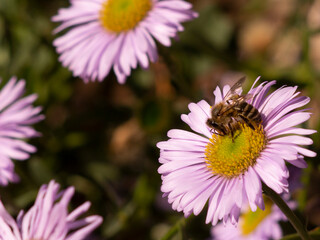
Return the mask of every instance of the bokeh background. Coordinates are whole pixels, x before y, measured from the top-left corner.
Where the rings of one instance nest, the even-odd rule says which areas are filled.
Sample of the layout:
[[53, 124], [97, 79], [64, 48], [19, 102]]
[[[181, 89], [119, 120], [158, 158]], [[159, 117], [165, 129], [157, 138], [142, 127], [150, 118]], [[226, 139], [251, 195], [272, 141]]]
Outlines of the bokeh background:
[[[319, 129], [320, 97], [320, 0], [193, 0], [194, 9], [200, 13], [199, 18], [184, 25], [185, 29], [168, 49], [158, 44], [160, 59], [147, 70], [136, 69], [125, 85], [119, 85], [114, 75], [110, 74], [104, 81], [85, 84], [81, 79], [72, 77], [72, 73], [61, 65], [52, 43], [54, 38], [52, 31], [57, 25], [49, 20], [60, 8], [69, 6], [68, 0], [0, 0], [0, 74], [3, 86], [13, 75], [27, 80], [27, 94], [37, 93], [39, 97], [35, 105], [42, 105], [46, 119], [34, 126], [43, 136], [29, 141], [39, 149], [28, 161], [15, 161], [16, 171], [22, 179], [19, 183], [0, 188], [0, 196], [7, 209], [15, 216], [20, 209], [28, 209], [33, 203], [39, 187], [54, 178], [64, 187], [74, 185], [77, 192], [72, 201], [72, 209], [87, 200], [93, 202], [89, 214], [98, 214], [104, 217], [104, 222], [88, 239], [101, 240], [147, 239], [156, 240], [172, 234], [172, 239], [205, 239], [209, 237], [210, 226], [205, 224], [205, 211], [199, 216], [184, 220], [182, 213], [173, 212], [160, 192], [161, 179], [157, 172], [159, 152], [155, 145], [158, 141], [167, 140], [166, 132], [172, 128], [189, 129], [180, 119], [180, 114], [188, 112], [187, 104], [204, 99], [213, 103], [212, 92], [217, 85], [233, 84], [240, 76], [247, 75], [247, 81], [244, 87], [247, 91], [258, 75], [264, 80], [278, 80], [277, 85], [298, 85], [302, 94], [312, 97], [309, 106], [314, 115], [303, 127]], [[292, 194], [299, 203], [297, 213], [310, 229], [320, 225], [320, 178], [319, 157], [307, 160], [308, 168], [304, 169], [302, 176], [303, 187]], [[319, 134], [314, 134], [311, 149], [319, 153], [320, 143]], [[282, 223], [284, 233], [294, 233], [293, 228], [287, 223]]]

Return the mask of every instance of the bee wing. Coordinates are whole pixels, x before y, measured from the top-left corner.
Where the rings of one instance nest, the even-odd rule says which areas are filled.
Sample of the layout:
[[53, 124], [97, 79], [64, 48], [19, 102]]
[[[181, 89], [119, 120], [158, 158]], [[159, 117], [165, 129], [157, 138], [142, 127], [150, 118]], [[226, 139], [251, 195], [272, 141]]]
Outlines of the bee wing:
[[232, 98], [234, 97], [230, 97], [230, 99], [225, 101], [227, 102], [226, 103], [230, 105], [235, 105], [240, 103], [241, 102], [246, 101], [244, 102], [248, 102], [253, 98], [253, 94], [245, 94], [247, 95], [243, 95], [237, 96], [239, 95], [232, 95], [237, 97]]
[[245, 76], [241, 78], [230, 88], [230, 89], [225, 96], [224, 99], [226, 101], [232, 97], [232, 95], [237, 94], [239, 94], [239, 92], [241, 89], [242, 85], [244, 82], [246, 78]]
[[252, 94], [247, 94], [242, 96], [244, 101], [248, 102], [248, 101], [252, 99], [254, 95]]
[[220, 115], [224, 115], [225, 113], [226, 112], [227, 112], [231, 109], [235, 107], [231, 104], [229, 104], [228, 107], [224, 108], [223, 111], [220, 112]]

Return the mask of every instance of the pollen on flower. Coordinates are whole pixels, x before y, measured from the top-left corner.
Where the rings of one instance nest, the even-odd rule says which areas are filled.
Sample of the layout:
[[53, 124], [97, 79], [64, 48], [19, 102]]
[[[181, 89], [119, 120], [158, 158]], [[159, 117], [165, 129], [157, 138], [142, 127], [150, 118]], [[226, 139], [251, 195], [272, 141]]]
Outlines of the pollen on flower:
[[242, 220], [241, 225], [241, 230], [243, 235], [247, 235], [253, 232], [259, 225], [272, 211], [273, 202], [268, 198], [264, 197], [265, 209], [266, 210], [262, 210], [258, 208], [255, 212], [253, 212], [249, 210], [246, 212], [241, 216]]
[[102, 6], [100, 13], [100, 20], [104, 28], [108, 30], [113, 32], [118, 33], [132, 29], [142, 20], [143, 20], [152, 7], [152, 3], [151, 0], [106, 0]]
[[265, 148], [266, 142], [266, 137], [262, 125], [260, 125], [255, 129], [251, 128], [245, 124], [241, 124], [240, 128], [236, 132], [233, 139], [231, 135], [220, 136], [222, 135], [213, 134], [212, 137], [206, 147], [205, 154], [205, 159], [208, 167], [215, 175], [219, 175], [227, 178], [231, 178], [236, 177], [246, 172], [250, 166], [252, 166], [256, 163], [256, 159], [260, 156], [260, 152]]

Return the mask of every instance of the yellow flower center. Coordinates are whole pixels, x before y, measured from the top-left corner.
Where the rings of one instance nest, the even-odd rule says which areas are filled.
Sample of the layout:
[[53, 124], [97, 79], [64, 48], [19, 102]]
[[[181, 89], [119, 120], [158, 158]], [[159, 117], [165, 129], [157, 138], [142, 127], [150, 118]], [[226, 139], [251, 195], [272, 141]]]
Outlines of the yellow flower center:
[[241, 230], [243, 235], [247, 235], [253, 232], [258, 226], [272, 211], [272, 207], [273, 203], [269, 198], [265, 197], [264, 196], [265, 210], [262, 210], [258, 208], [255, 212], [253, 212], [249, 210], [245, 213], [241, 215], [240, 219], [241, 223], [240, 222]]
[[207, 166], [213, 173], [213, 174], [228, 178], [233, 178], [245, 173], [249, 167], [254, 165], [261, 152], [264, 148], [266, 144], [266, 137], [264, 133], [262, 125], [260, 125], [255, 129], [251, 128], [245, 124], [241, 124], [239, 128], [235, 133], [233, 139], [230, 134], [224, 136], [213, 134], [211, 139], [207, 146], [206, 145], [205, 156]]
[[104, 28], [110, 31], [118, 33], [132, 29], [147, 15], [152, 6], [152, 0], [106, 0], [103, 4], [100, 13], [100, 20]]

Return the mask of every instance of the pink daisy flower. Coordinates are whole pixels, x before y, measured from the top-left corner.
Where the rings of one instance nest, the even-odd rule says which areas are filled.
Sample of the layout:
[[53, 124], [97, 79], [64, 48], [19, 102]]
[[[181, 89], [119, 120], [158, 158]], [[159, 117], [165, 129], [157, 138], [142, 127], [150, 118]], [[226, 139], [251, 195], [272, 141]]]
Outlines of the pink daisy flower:
[[36, 123], [44, 118], [40, 113], [42, 109], [41, 107], [33, 107], [32, 104], [37, 99], [37, 95], [34, 94], [21, 98], [25, 90], [25, 81], [23, 80], [18, 81], [17, 78], [13, 77], [9, 81], [0, 91], [0, 149], [1, 147], [0, 156], [0, 185], [6, 185], [10, 182], [15, 182], [19, 180], [18, 176], [14, 172], [14, 165], [11, 159], [21, 160], [25, 160], [29, 158], [30, 154], [36, 151], [35, 147], [25, 142], [23, 139], [39, 136], [39, 133], [34, 130], [30, 125]]
[[[287, 221], [286, 216], [282, 212], [268, 197], [264, 197], [265, 206], [265, 210], [258, 209], [253, 213], [248, 206], [243, 209], [240, 216], [238, 224], [236, 226], [228, 222], [225, 224], [219, 223], [211, 228], [212, 240], [262, 240], [279, 239], [283, 236], [281, 227], [278, 221]], [[289, 190], [293, 191], [301, 187], [301, 169], [293, 166], [289, 164], [288, 168], [290, 175], [289, 180]], [[297, 206], [297, 202], [290, 200], [290, 195], [286, 193], [281, 196], [287, 203], [290, 208], [294, 210]]]
[[42, 185], [40, 189], [34, 205], [25, 213], [21, 211], [18, 216], [17, 221], [15, 221], [5, 209], [1, 201], [0, 202], [0, 240], [33, 240], [37, 239], [50, 240], [82, 240], [102, 223], [102, 217], [98, 216], [90, 216], [80, 219], [76, 219], [81, 215], [85, 213], [90, 207], [90, 203], [86, 202], [74, 210], [70, 213], [68, 213], [68, 205], [74, 193], [74, 188], [70, 187], [63, 191], [59, 192], [59, 184], [52, 180], [48, 185]]
[[[248, 94], [252, 96], [248, 101], [261, 115], [262, 122], [254, 128], [250, 127], [246, 124], [241, 124], [233, 138], [229, 135], [222, 136], [215, 133], [206, 122], [211, 116], [211, 107], [205, 100], [189, 104], [190, 113], [181, 117], [184, 122], [188, 124], [194, 132], [176, 129], [171, 130], [167, 133], [170, 140], [156, 144], [160, 151], [159, 162], [163, 165], [157, 170], [162, 176], [162, 184], [161, 189], [174, 210], [183, 211], [186, 217], [192, 213], [198, 215], [208, 201], [208, 208], [206, 222], [215, 225], [221, 218], [225, 223], [229, 221], [233, 224], [237, 223], [242, 206], [249, 204], [252, 211], [256, 211], [258, 207], [264, 210], [264, 202], [262, 196], [262, 181], [269, 187], [279, 194], [288, 191], [288, 170], [284, 162], [288, 162], [300, 168], [307, 167], [303, 156], [314, 157], [315, 153], [299, 145], [312, 145], [312, 140], [301, 135], [309, 135], [316, 131], [295, 127], [309, 119], [310, 113], [297, 109], [309, 103], [309, 98], [304, 96], [298, 96], [297, 87], [290, 87], [284, 86], [271, 93], [267, 94], [275, 81], [261, 83], [258, 87], [252, 86]], [[222, 91], [218, 86], [214, 92], [215, 98], [214, 105], [221, 102], [231, 87], [225, 86]]]
[[178, 31], [183, 31], [183, 27], [180, 23], [193, 19], [198, 14], [191, 10], [192, 4], [182, 0], [71, 0], [71, 7], [64, 9], [60, 9], [58, 14], [52, 18], [53, 21], [62, 23], [54, 32], [56, 33], [68, 29], [64, 35], [56, 39], [54, 43], [60, 56], [59, 60], [73, 72], [74, 76], [79, 76], [86, 81], [91, 80], [97, 80], [102, 81], [109, 73], [112, 67], [116, 75], [119, 83], [124, 83], [127, 76], [131, 75], [131, 70], [137, 67], [138, 63], [144, 68], [149, 67], [149, 60], [153, 62], [157, 61], [157, 52], [155, 39], [165, 46], [171, 46], [170, 38], [175, 38]]
[[280, 239], [282, 236], [282, 231], [279, 222], [288, 220], [277, 206], [272, 204], [271, 200], [267, 200], [265, 206], [265, 210], [257, 209], [257, 211], [253, 212], [248, 209], [244, 212], [241, 215], [237, 226], [233, 225], [229, 222], [225, 223], [227, 224], [220, 223], [211, 229], [212, 240], [259, 240]]

